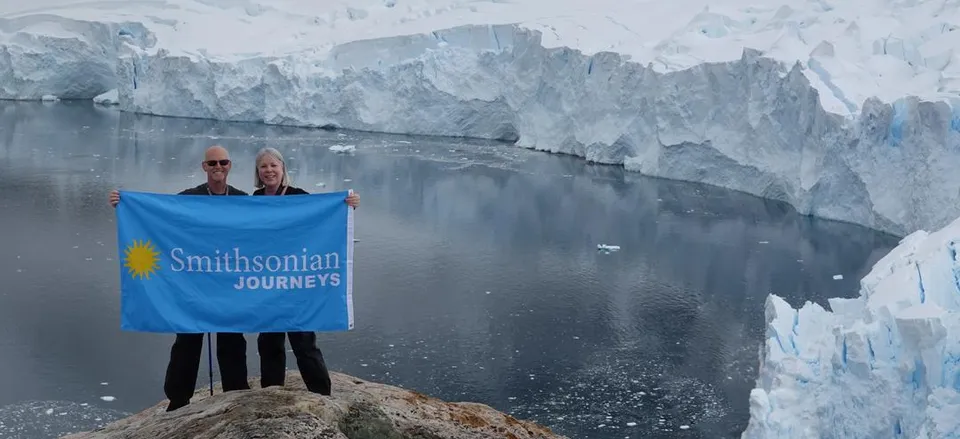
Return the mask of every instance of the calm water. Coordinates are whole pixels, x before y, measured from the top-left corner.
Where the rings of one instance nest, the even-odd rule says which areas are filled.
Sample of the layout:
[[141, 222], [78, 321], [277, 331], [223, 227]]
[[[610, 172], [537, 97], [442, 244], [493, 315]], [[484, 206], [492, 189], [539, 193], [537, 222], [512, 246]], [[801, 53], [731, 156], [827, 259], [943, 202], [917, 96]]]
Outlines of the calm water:
[[[265, 145], [278, 147], [289, 159], [296, 184], [311, 191], [353, 188], [363, 195], [357, 221], [355, 276], [356, 331], [321, 335], [320, 344], [333, 370], [415, 389], [449, 400], [479, 401], [578, 438], [734, 437], [744, 428], [763, 324], [763, 303], [768, 292], [781, 294], [794, 304], [856, 294], [859, 278], [898, 241], [857, 227], [799, 217], [780, 204], [705, 186], [648, 179], [574, 159], [481, 142], [366, 135], [128, 115], [82, 103], [30, 104], [0, 103], [0, 382], [0, 438], [49, 437], [98, 425], [162, 401], [162, 381], [172, 335], [120, 332], [117, 251], [112, 209], [106, 205], [106, 193], [113, 187], [171, 193], [204, 181], [199, 164], [204, 148], [217, 141], [230, 148], [235, 163], [230, 183], [251, 192], [254, 152]], [[357, 145], [356, 154], [336, 154], [327, 149], [336, 143]], [[250, 372], [258, 373], [254, 336], [248, 336]], [[621, 245], [619, 253], [597, 253], [600, 243]], [[206, 357], [201, 365], [200, 386], [207, 384]]]

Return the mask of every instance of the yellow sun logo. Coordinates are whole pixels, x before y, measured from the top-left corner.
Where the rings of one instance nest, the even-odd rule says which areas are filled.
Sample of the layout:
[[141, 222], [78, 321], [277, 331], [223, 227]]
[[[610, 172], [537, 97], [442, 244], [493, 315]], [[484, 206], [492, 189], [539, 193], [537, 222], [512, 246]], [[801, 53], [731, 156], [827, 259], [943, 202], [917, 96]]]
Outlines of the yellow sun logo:
[[132, 245], [127, 246], [125, 250], [124, 263], [132, 277], [149, 278], [159, 267], [159, 253], [150, 241], [141, 241], [135, 240]]

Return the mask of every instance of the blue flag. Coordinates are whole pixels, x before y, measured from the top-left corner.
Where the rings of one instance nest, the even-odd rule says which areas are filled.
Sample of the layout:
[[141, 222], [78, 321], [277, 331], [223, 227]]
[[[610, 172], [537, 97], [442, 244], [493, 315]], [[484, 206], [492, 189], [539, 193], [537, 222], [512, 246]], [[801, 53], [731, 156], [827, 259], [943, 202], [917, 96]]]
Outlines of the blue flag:
[[132, 331], [175, 333], [232, 332], [338, 331], [353, 329], [352, 285], [353, 211], [344, 201], [347, 192], [286, 196], [213, 196], [156, 194], [122, 191], [120, 203], [116, 208], [121, 279], [121, 329]]

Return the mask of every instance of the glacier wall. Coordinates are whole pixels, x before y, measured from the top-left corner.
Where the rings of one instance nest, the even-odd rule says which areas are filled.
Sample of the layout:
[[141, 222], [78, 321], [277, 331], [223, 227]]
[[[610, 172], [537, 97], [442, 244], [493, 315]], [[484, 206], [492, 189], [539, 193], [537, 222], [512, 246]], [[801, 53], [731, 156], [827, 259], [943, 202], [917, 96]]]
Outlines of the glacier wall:
[[[545, 151], [573, 154], [598, 163], [618, 164], [647, 175], [707, 183], [787, 202], [801, 213], [856, 223], [903, 236], [916, 229], [941, 227], [960, 214], [960, 176], [951, 171], [960, 164], [960, 106], [906, 97], [889, 105], [872, 98], [864, 102], [858, 119], [847, 119], [825, 111], [802, 63], [787, 66], [747, 49], [739, 60], [698, 65], [686, 70], [662, 73], [609, 51], [588, 56], [570, 48], [544, 48], [540, 32], [513, 25], [467, 25], [429, 33], [351, 42], [317, 54], [308, 52], [285, 56], [252, 55], [240, 61], [221, 61], [201, 54], [174, 54], [158, 46], [146, 27], [87, 24], [93, 31], [47, 39], [47, 47], [74, 47], [88, 61], [73, 68], [100, 73], [79, 82], [71, 69], [50, 69], [25, 86], [1, 97], [38, 99], [40, 94], [90, 98], [116, 87], [121, 110], [148, 114], [427, 135], [458, 136], [498, 139]], [[25, 55], [0, 57], [0, 67], [28, 79]], [[7, 41], [1, 46], [9, 53], [18, 46]]]
[[155, 39], [142, 23], [136, 22], [113, 23], [78, 20], [47, 14], [37, 14], [11, 19], [0, 19], [0, 99], [39, 99], [46, 95], [53, 95], [65, 99], [89, 99], [116, 86], [117, 62], [121, 41], [126, 40], [141, 47], [150, 47], [156, 43]]
[[841, 438], [845, 439], [904, 438], [915, 439], [960, 437], [960, 335], [960, 259], [957, 254], [960, 237], [960, 218], [935, 233], [917, 231], [905, 237], [897, 247], [875, 264], [870, 273], [862, 279], [859, 297], [851, 299], [830, 299], [830, 311], [809, 302], [795, 310], [778, 296], [770, 295], [766, 303], [766, 339], [761, 348], [759, 377], [750, 397], [750, 420], [742, 438]]

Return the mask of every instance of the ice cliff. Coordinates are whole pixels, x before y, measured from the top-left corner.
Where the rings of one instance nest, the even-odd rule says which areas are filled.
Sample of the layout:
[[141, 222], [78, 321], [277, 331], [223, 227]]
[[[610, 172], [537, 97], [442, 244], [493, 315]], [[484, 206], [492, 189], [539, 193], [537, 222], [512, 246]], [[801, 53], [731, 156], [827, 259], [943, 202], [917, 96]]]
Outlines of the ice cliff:
[[750, 398], [751, 421], [742, 438], [837, 438], [850, 439], [903, 438], [916, 439], [960, 437], [960, 317], [960, 260], [957, 253], [960, 242], [960, 223], [960, 219], [933, 233], [918, 231], [907, 236], [862, 279], [859, 297], [852, 299], [830, 299], [829, 310], [808, 302], [796, 310], [778, 296], [769, 296], [766, 305], [766, 341], [762, 347], [759, 378]]
[[540, 33], [509, 25], [460, 27], [423, 34], [347, 43], [334, 48], [329, 57], [314, 61], [296, 56], [225, 62], [130, 50], [119, 59], [117, 81], [121, 109], [143, 113], [431, 135], [480, 137], [516, 141], [521, 146], [576, 155], [596, 162], [619, 164], [648, 175], [714, 184], [788, 202], [804, 213], [857, 223], [900, 234], [924, 227], [939, 226], [960, 214], [960, 178], [952, 170], [960, 166], [960, 118], [949, 104], [905, 98], [891, 105], [872, 99], [865, 102], [860, 116], [852, 122], [824, 110], [799, 64], [783, 65], [748, 49], [738, 61], [698, 65], [682, 71], [662, 73], [606, 51], [589, 57], [569, 48], [543, 48]]
[[[628, 24], [616, 13], [622, 2], [599, 1], [572, 20], [542, 18], [546, 10], [575, 13], [574, 2], [465, 2], [449, 0], [333, 2], [330, 10], [312, 17], [311, 3], [208, 0], [128, 3], [150, 12], [108, 13], [63, 0], [40, 0], [60, 5], [0, 15], [0, 99], [37, 99], [43, 95], [111, 101], [105, 93], [114, 90], [121, 110], [151, 114], [388, 132], [501, 139], [539, 150], [571, 154], [655, 176], [708, 183], [788, 202], [802, 213], [852, 222], [902, 235], [918, 229], [941, 227], [960, 214], [960, 98], [960, 73], [953, 43], [960, 43], [958, 7], [882, 0], [854, 4], [824, 1], [760, 8], [695, 0], [665, 6], [662, 16], [637, 9]], [[868, 19], [849, 12], [867, 8], [890, 14]], [[602, 38], [573, 26], [570, 20], [589, 23], [578, 27], [611, 33]], [[275, 9], [276, 4], [307, 9], [301, 14]], [[866, 55], [849, 48], [868, 44], [874, 42]], [[895, 22], [902, 23], [896, 32], [880, 30]], [[658, 20], [675, 27], [653, 29]], [[402, 9], [392, 22], [382, 18]]]

